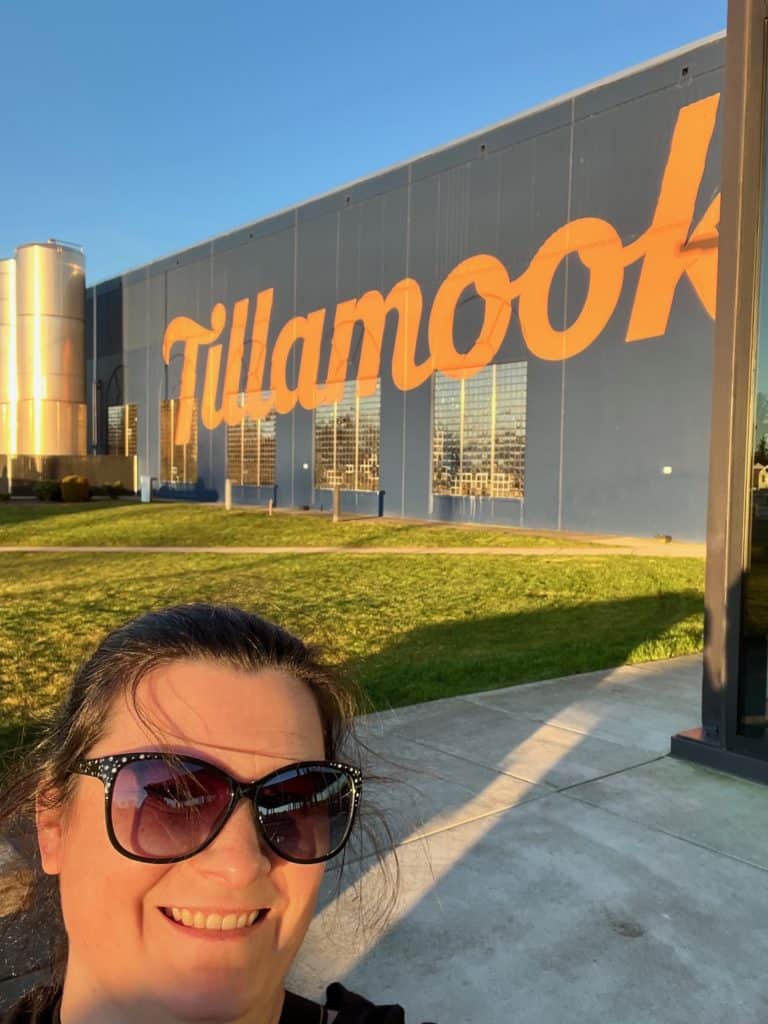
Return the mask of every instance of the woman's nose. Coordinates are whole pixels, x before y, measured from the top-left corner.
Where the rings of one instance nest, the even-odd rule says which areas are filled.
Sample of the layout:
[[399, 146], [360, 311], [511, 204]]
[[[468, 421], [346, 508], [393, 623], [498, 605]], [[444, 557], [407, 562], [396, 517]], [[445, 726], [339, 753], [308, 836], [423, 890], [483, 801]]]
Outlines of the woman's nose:
[[204, 873], [225, 878], [230, 885], [245, 886], [260, 876], [270, 873], [272, 863], [268, 848], [265, 844], [254, 818], [253, 805], [249, 799], [241, 799], [224, 827], [211, 844], [198, 854], [194, 859], [197, 868]]

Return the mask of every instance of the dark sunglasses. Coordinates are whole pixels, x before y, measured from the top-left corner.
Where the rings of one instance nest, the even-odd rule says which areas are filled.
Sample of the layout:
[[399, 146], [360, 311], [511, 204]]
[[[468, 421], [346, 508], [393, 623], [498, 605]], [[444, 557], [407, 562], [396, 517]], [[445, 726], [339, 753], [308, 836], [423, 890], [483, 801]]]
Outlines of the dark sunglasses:
[[287, 861], [304, 864], [323, 862], [339, 853], [349, 838], [360, 798], [363, 775], [358, 768], [335, 762], [303, 762], [287, 765], [252, 783], [241, 783], [217, 767], [195, 757], [146, 752], [80, 760], [72, 772], [99, 778], [105, 786], [107, 832], [114, 849], [129, 858], [148, 863], [172, 863], [192, 857], [211, 843], [221, 831], [242, 798], [252, 801], [255, 822], [269, 848]]

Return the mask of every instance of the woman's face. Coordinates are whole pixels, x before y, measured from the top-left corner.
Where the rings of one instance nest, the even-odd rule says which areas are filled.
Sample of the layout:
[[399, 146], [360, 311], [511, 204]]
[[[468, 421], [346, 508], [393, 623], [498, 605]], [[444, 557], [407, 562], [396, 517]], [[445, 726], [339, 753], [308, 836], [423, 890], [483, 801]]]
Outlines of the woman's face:
[[[63, 1006], [73, 1016], [93, 1006], [97, 1020], [121, 1020], [128, 1006], [152, 1008], [146, 1020], [269, 1020], [280, 1010], [282, 983], [309, 926], [324, 866], [287, 863], [265, 846], [256, 830], [250, 804], [243, 800], [212, 844], [185, 862], [157, 865], [132, 861], [112, 848], [105, 829], [104, 786], [97, 778], [78, 776], [72, 801], [61, 814], [46, 811], [38, 817], [39, 839], [44, 870], [58, 875], [69, 949]], [[119, 697], [109, 716], [105, 734], [87, 756], [167, 749], [205, 759], [241, 781], [253, 781], [288, 763], [325, 757], [321, 721], [314, 698], [306, 685], [289, 674], [272, 669], [251, 673], [192, 659], [158, 667], [138, 684], [137, 702], [149, 729], [124, 697]], [[254, 926], [229, 932], [199, 929], [168, 919], [169, 908], [210, 916], [268, 911]]]

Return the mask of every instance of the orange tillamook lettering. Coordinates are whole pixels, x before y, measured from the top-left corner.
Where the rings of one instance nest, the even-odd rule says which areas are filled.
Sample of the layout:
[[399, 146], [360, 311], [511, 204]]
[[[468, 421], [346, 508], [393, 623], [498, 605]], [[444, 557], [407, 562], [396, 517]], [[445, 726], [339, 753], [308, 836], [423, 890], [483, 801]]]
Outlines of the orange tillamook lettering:
[[[397, 282], [385, 297], [377, 289], [337, 304], [326, 381], [318, 381], [326, 309], [293, 318], [282, 327], [275, 342], [269, 375], [271, 395], [262, 397], [274, 289], [259, 292], [253, 322], [245, 408], [238, 401], [249, 300], [241, 299], [234, 306], [221, 404], [216, 401], [222, 362], [221, 336], [228, 318], [221, 302], [212, 307], [210, 329], [182, 315], [169, 322], [163, 340], [163, 358], [167, 364], [174, 344], [184, 344], [177, 441], [189, 441], [199, 349], [207, 348], [202, 410], [203, 424], [210, 429], [222, 422], [235, 424], [246, 414], [259, 420], [274, 407], [278, 413], [289, 413], [299, 402], [306, 410], [338, 401], [349, 376], [352, 339], [356, 324], [362, 324], [363, 336], [357, 375], [357, 395], [372, 395], [381, 371], [382, 342], [388, 315], [397, 317], [391, 372], [394, 385], [404, 391], [420, 386], [435, 370], [458, 379], [470, 377], [492, 361], [504, 341], [511, 321], [513, 301], [517, 300], [522, 335], [532, 355], [546, 361], [572, 359], [599, 338], [617, 308], [627, 265], [643, 260], [626, 336], [627, 343], [659, 336], [665, 333], [678, 284], [686, 276], [707, 313], [714, 318], [720, 195], [714, 197], [696, 226], [691, 227], [720, 102], [717, 94], [683, 107], [679, 112], [653, 217], [647, 231], [625, 247], [614, 226], [601, 218], [581, 217], [556, 230], [541, 246], [522, 275], [510, 282], [506, 267], [494, 256], [480, 253], [460, 262], [439, 285], [428, 320], [429, 357], [417, 365], [415, 356], [423, 308], [421, 286], [410, 277]], [[576, 255], [589, 272], [589, 286], [580, 310], [562, 326], [552, 325], [549, 315], [550, 294], [556, 271], [567, 257]], [[454, 319], [459, 302], [472, 292], [484, 302], [484, 321], [469, 352], [459, 354], [454, 341]], [[297, 386], [288, 385], [288, 365], [292, 352], [299, 358]]]
[[216, 344], [208, 349], [201, 410], [201, 419], [204, 426], [211, 431], [224, 422], [234, 425], [242, 420], [245, 412], [237, 404], [243, 357], [245, 331], [249, 305], [249, 299], [244, 299], [234, 303], [221, 404], [217, 404], [217, 395], [220, 378], [220, 372], [222, 353], [222, 344]]
[[[509, 275], [503, 264], [495, 257], [488, 255], [478, 255], [460, 262], [443, 281], [434, 299], [429, 321], [429, 341], [435, 368], [448, 376], [461, 379], [471, 376], [489, 363], [497, 353], [506, 335], [511, 316], [511, 299], [509, 293]], [[484, 320], [478, 336], [470, 351], [461, 355], [456, 349], [454, 339], [454, 316], [460, 297], [471, 287], [484, 302]]]
[[176, 343], [181, 342], [184, 346], [183, 360], [180, 386], [178, 419], [176, 425], [176, 438], [178, 444], [190, 443], [193, 409], [196, 392], [197, 359], [199, 349], [218, 340], [226, 323], [226, 307], [221, 303], [216, 303], [211, 312], [211, 328], [206, 328], [186, 316], [175, 317], [168, 325], [163, 338], [162, 352], [164, 363], [169, 364], [171, 350]]
[[[590, 346], [603, 330], [614, 313], [624, 282], [623, 247], [619, 235], [608, 222], [595, 218], [584, 218], [570, 222], [556, 232], [541, 246], [523, 275], [511, 284], [510, 293], [519, 296], [519, 312], [521, 328], [527, 347], [538, 358], [551, 361], [571, 358]], [[571, 253], [576, 254], [590, 273], [589, 286], [581, 311], [570, 326], [559, 329], [551, 325], [548, 309], [552, 282], [558, 266]]]
[[273, 395], [263, 396], [266, 361], [266, 351], [275, 289], [271, 288], [258, 293], [251, 335], [251, 349], [246, 383], [245, 412], [252, 420], [264, 419], [272, 410], [274, 406]]
[[415, 354], [420, 326], [423, 302], [420, 286], [414, 279], [406, 278], [396, 283], [385, 298], [377, 289], [366, 292], [360, 299], [343, 301], [337, 304], [326, 385], [318, 390], [317, 405], [335, 402], [342, 398], [344, 382], [348, 379], [352, 335], [357, 322], [363, 325], [363, 338], [358, 373], [357, 395], [361, 397], [374, 393], [380, 372], [382, 343], [387, 316], [391, 313], [396, 313], [397, 321], [392, 360], [392, 377], [397, 389], [408, 391], [422, 384], [433, 372], [432, 358], [416, 365]]
[[[296, 316], [285, 324], [278, 335], [272, 355], [271, 374], [270, 381], [277, 413], [289, 413], [298, 402], [310, 409], [318, 377], [325, 309], [319, 309], [306, 316]], [[291, 389], [287, 377], [289, 355], [301, 341], [301, 353], [297, 386]]]
[[686, 274], [708, 314], [714, 318], [716, 301], [718, 224], [720, 209], [720, 195], [715, 196], [695, 229], [691, 227], [718, 111], [719, 93], [682, 108], [679, 112], [652, 222], [647, 231], [625, 249], [624, 259], [627, 266], [642, 257], [643, 263], [626, 338], [630, 342], [661, 336], [666, 330], [677, 286]]

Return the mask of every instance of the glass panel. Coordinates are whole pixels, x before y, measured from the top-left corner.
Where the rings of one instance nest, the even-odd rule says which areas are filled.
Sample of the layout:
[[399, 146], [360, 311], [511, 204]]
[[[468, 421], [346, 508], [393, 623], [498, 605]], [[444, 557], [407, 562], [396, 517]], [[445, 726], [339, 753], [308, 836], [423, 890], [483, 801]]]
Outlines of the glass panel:
[[232, 480], [234, 484], [243, 485], [243, 423], [236, 425], [228, 425], [226, 432], [226, 474], [228, 479]]
[[434, 384], [433, 419], [433, 492], [439, 495], [521, 498], [524, 494], [527, 385], [527, 363], [511, 363], [489, 366], [467, 380], [458, 380], [438, 374]]
[[134, 403], [126, 405], [112, 406], [107, 407], [107, 442], [108, 454], [115, 455], [137, 455], [137, 407]]
[[171, 466], [172, 462], [173, 410], [174, 402], [170, 400], [160, 402], [160, 477], [161, 483], [169, 483], [172, 478], [172, 471]]
[[737, 732], [758, 748], [759, 755], [768, 758], [766, 728], [768, 721], [768, 244], [766, 221], [768, 214], [768, 192], [763, 184], [762, 251], [759, 290], [758, 330], [755, 356], [751, 446], [749, 470], [750, 509], [749, 520], [749, 563], [744, 574], [742, 594], [742, 616], [740, 642]]
[[523, 498], [524, 494], [525, 474], [527, 391], [527, 364], [522, 362], [496, 366], [496, 385], [493, 472], [491, 496]]
[[240, 424], [227, 426], [227, 477], [239, 485], [261, 486], [274, 485], [276, 456], [275, 439], [275, 430], [276, 416], [271, 412], [266, 419], [257, 421], [246, 416]]
[[125, 454], [131, 456], [137, 455], [138, 419], [137, 404], [128, 404], [126, 407], [126, 427]]
[[107, 410], [107, 444], [108, 454], [113, 455], [120, 455], [124, 454], [125, 446], [125, 410], [123, 405], [118, 406], [109, 406]]
[[318, 408], [315, 413], [314, 443], [315, 449], [315, 487], [322, 488], [340, 487], [346, 490], [365, 491], [379, 491], [380, 429], [380, 387], [377, 379], [375, 394], [358, 398], [356, 381], [345, 382], [343, 398], [335, 404]]
[[272, 413], [264, 420], [259, 421], [259, 438], [258, 443], [259, 463], [258, 476], [261, 486], [273, 486], [275, 482], [276, 462], [276, 415]]
[[192, 484], [197, 482], [198, 476], [197, 458], [198, 454], [198, 421], [196, 403], [193, 408], [191, 436], [188, 444], [177, 444], [175, 435], [178, 413], [179, 399], [160, 401], [160, 482], [170, 484]]

